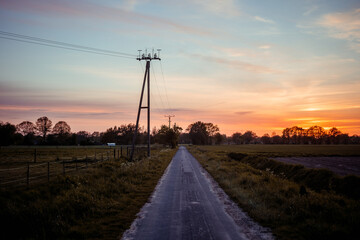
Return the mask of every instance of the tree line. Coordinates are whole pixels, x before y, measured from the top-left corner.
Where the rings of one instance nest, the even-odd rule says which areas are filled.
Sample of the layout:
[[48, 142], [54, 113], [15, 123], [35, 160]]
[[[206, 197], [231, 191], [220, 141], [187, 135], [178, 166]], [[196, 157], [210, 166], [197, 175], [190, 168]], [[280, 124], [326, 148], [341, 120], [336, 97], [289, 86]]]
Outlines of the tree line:
[[[118, 127], [116, 126], [110, 128], [103, 132], [96, 132], [91, 133], [87, 131], [79, 131], [76, 133], [71, 132], [71, 128], [69, 124], [64, 121], [57, 122], [54, 126], [51, 120], [48, 117], [44, 116], [37, 119], [35, 123], [28, 121], [24, 121], [16, 125], [6, 122], [7, 123], [0, 122], [0, 146], [17, 145], [102, 145], [108, 143], [115, 143], [118, 145], [128, 145], [132, 144], [132, 140], [135, 132], [135, 124], [125, 124]], [[177, 147], [179, 138], [182, 128], [178, 126], [169, 127], [163, 124], [160, 129], [154, 128], [151, 134], [151, 143], [156, 143]], [[143, 128], [139, 128], [137, 138], [136, 144], [147, 144], [147, 133]]]
[[[254, 131], [236, 132], [229, 136], [220, 133], [219, 127], [212, 123], [207, 123], [200, 121], [191, 124], [182, 132], [183, 129], [175, 124], [171, 126], [162, 125], [159, 129], [153, 128], [150, 139], [151, 143], [156, 143], [176, 147], [179, 143], [201, 145], [226, 144], [360, 144], [360, 137], [356, 135], [350, 136], [346, 133], [342, 133], [336, 126], [326, 131], [323, 127], [317, 126], [313, 126], [307, 129], [296, 126], [283, 129], [281, 136], [274, 133], [271, 135], [265, 134], [259, 138]], [[118, 145], [131, 145], [135, 129], [135, 125], [130, 123], [112, 127], [103, 132], [96, 132], [79, 131], [76, 133], [71, 133], [71, 127], [64, 121], [57, 122], [54, 126], [51, 120], [48, 117], [44, 116], [37, 119], [35, 123], [28, 121], [24, 121], [16, 125], [0, 122], [0, 146], [13, 145], [100, 145], [108, 143], [115, 143]], [[147, 132], [141, 127], [138, 132], [136, 144], [147, 144]]]

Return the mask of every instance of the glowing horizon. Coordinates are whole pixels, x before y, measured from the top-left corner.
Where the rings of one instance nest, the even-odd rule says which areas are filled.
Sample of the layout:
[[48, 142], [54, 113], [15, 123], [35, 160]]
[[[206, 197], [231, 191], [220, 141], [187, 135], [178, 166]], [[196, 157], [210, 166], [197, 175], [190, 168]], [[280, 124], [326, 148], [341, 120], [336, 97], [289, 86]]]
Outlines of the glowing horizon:
[[[281, 1], [223, 1], [219, 4], [216, 0], [172, 2], [159, 0], [151, 1], [125, 0], [89, 1], [21, 0], [0, 0], [0, 31], [10, 32], [98, 48], [124, 52], [136, 55], [138, 49], [151, 48], [162, 48], [162, 62], [153, 62], [151, 72], [152, 108], [151, 129], [168, 123], [164, 115], [171, 114], [177, 115], [173, 120], [185, 130], [188, 125], [196, 121], [211, 122], [219, 126], [220, 132], [229, 135], [236, 132], [254, 131], [259, 136], [275, 132], [280, 135], [282, 129], [296, 125], [305, 128], [318, 125], [328, 129], [335, 126], [344, 133], [360, 135], [360, 20], [360, 3], [356, 1], [320, 1], [288, 3]], [[135, 60], [94, 55], [12, 41], [0, 37], [0, 120], [14, 124], [27, 120], [34, 122], [41, 116], [47, 116], [55, 123], [62, 120], [67, 122], [74, 131], [103, 131], [111, 127], [135, 122], [145, 64]], [[142, 111], [141, 126], [145, 125], [146, 112]]]

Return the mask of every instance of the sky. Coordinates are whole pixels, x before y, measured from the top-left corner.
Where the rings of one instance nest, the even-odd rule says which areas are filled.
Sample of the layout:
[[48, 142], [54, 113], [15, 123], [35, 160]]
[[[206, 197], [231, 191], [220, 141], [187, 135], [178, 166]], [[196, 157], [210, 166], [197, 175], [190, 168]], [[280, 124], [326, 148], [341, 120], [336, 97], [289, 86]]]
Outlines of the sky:
[[[176, 115], [171, 120], [185, 130], [189, 124], [197, 121], [210, 122], [219, 126], [221, 133], [229, 135], [235, 132], [255, 131], [259, 137], [266, 133], [281, 133], [282, 129], [296, 125], [305, 128], [319, 124], [326, 129], [335, 127], [351, 135], [360, 133], [360, 1], [314, 0], [295, 1], [190, 0], [175, 1], [163, 0], [101, 0], [0, 0], [0, 31], [136, 55], [140, 49], [161, 49], [161, 61], [152, 61], [150, 70], [151, 94], [151, 128], [167, 124], [168, 120], [165, 115]], [[25, 120], [35, 122], [37, 118], [47, 115], [54, 123], [65, 120], [71, 127], [73, 132], [84, 130], [91, 132], [105, 130], [116, 125], [135, 123], [146, 62], [130, 58], [113, 57], [38, 45], [6, 39], [0, 33], [0, 121], [17, 124]], [[140, 126], [146, 126], [146, 111], [142, 111]]]

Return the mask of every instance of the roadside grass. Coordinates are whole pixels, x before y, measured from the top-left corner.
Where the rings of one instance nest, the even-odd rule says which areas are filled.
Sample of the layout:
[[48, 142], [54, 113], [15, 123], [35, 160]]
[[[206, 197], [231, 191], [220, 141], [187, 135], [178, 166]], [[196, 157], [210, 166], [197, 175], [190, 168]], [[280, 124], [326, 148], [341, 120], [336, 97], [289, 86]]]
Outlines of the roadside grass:
[[[318, 192], [310, 188], [281, 176], [275, 175], [273, 171], [269, 171], [257, 169], [244, 162], [234, 160], [227, 156], [229, 152], [240, 152], [238, 146], [230, 147], [232, 146], [191, 146], [187, 148], [202, 165], [213, 177], [231, 198], [256, 221], [265, 226], [271, 228], [276, 238], [281, 239], [360, 239], [360, 233], [359, 229], [360, 223], [360, 205], [359, 200], [352, 199], [332, 192], [323, 190]], [[334, 154], [334, 150], [329, 150], [325, 148], [320, 148], [318, 153], [315, 148], [301, 148], [293, 148], [289, 150], [295, 154], [302, 150], [304, 154], [312, 154], [316, 155], [321, 154]], [[280, 148], [271, 149], [267, 146], [266, 149], [262, 148], [265, 154], [291, 155], [290, 151], [285, 149], [284, 153], [280, 152]], [[252, 155], [252, 158], [257, 158], [255, 149], [260, 149], [260, 147], [251, 147], [244, 153]], [[358, 151], [354, 149], [354, 154]], [[263, 154], [260, 158], [264, 159]]]
[[273, 175], [296, 182], [312, 189], [318, 192], [324, 191], [330, 191], [358, 200], [360, 199], [360, 176], [349, 175], [344, 177], [337, 175], [331, 171], [326, 169], [316, 169], [306, 168], [302, 165], [298, 164], [297, 165], [284, 163], [264, 157], [251, 156], [241, 153], [229, 153], [228, 156], [232, 159], [249, 165], [257, 169], [271, 172]]
[[164, 149], [152, 150], [152, 158], [142, 158], [134, 162], [113, 160], [102, 162], [76, 175], [61, 176], [47, 184], [37, 186], [30, 189], [0, 190], [0, 219], [2, 223], [1, 239], [116, 239], [128, 228], [140, 209], [146, 202], [173, 156], [176, 150]]

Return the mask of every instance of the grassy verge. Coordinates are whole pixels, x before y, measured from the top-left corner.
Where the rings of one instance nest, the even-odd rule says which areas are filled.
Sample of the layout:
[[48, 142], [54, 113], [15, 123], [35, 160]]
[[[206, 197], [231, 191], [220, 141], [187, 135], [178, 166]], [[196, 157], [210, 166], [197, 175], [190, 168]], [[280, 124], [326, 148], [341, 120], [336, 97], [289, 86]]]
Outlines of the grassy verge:
[[27, 190], [0, 190], [0, 219], [2, 223], [0, 234], [0, 239], [115, 239], [128, 228], [139, 210], [146, 202], [170, 161], [176, 150], [157, 150], [152, 152], [151, 160], [146, 158], [132, 163], [128, 163], [121, 161], [109, 161], [101, 163], [92, 168], [84, 171], [79, 175], [60, 177], [46, 185]]
[[275, 235], [279, 239], [358, 239], [360, 236], [358, 228], [360, 225], [360, 205], [359, 201], [332, 192], [324, 191], [316, 192], [309, 188], [305, 188], [298, 183], [280, 176], [275, 175], [270, 171], [257, 169], [243, 162], [233, 160], [227, 156], [226, 151], [221, 151], [216, 147], [196, 147], [192, 146], [189, 150], [220, 185], [229, 196], [254, 219], [264, 226], [270, 227]]

